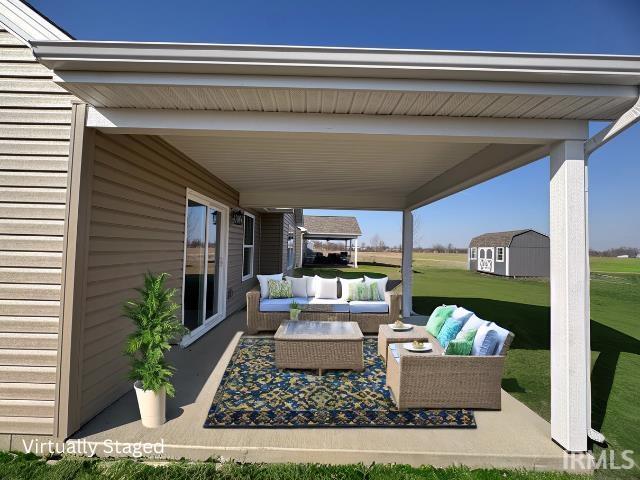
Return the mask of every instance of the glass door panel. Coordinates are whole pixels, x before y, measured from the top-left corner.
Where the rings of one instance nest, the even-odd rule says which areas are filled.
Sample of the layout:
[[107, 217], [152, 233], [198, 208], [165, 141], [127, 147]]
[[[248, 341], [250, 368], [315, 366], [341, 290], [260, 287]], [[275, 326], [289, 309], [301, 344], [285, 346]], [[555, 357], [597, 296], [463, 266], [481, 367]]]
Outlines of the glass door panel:
[[205, 318], [209, 319], [218, 313], [218, 281], [217, 283], [219, 264], [219, 242], [220, 229], [217, 227], [221, 220], [221, 216], [220, 212], [210, 207], [207, 217], [208, 221], [207, 246], [207, 273], [206, 296], [206, 314]]
[[184, 296], [184, 317], [183, 322], [186, 328], [193, 330], [203, 324], [204, 316], [203, 310], [205, 294], [205, 251], [206, 233], [207, 207], [193, 200], [188, 200], [188, 204], [186, 224], [186, 242]]

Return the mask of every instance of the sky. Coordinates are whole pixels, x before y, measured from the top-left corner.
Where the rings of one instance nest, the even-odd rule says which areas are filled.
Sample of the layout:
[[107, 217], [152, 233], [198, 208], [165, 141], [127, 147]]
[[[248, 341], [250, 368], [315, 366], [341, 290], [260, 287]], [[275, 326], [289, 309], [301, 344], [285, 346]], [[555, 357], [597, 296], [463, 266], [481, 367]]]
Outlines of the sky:
[[[504, 51], [565, 52], [640, 55], [640, 0], [631, 0], [437, 1], [431, 0], [403, 1], [322, 0], [314, 2], [274, 0], [188, 1], [82, 0], [31, 0], [34, 6], [77, 39], [338, 46]], [[419, 209], [421, 246], [427, 247], [437, 243], [466, 246], [473, 235], [492, 231], [532, 228], [545, 233], [549, 232], [549, 162], [546, 158]], [[636, 124], [590, 157], [590, 242], [593, 249], [605, 249], [620, 246], [640, 247], [640, 124]], [[340, 211], [336, 213], [357, 215], [367, 244], [376, 233], [389, 245], [399, 245], [401, 236], [401, 215], [397, 212], [362, 212]], [[332, 211], [308, 211], [309, 214], [336, 214]], [[604, 126], [600, 123], [591, 126], [592, 134]]]

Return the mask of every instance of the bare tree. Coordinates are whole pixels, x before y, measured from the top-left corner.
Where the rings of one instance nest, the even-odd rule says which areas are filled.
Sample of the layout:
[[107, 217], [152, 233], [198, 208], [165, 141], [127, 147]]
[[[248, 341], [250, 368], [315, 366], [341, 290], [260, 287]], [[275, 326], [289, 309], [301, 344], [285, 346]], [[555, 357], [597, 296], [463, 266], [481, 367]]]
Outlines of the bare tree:
[[445, 249], [444, 245], [440, 244], [441, 243], [437, 243], [432, 246], [432, 248], [434, 253], [441, 253], [445, 252], [446, 249]]
[[370, 241], [370, 244], [373, 251], [380, 251], [380, 244], [383, 243], [383, 242], [379, 234], [374, 234]]

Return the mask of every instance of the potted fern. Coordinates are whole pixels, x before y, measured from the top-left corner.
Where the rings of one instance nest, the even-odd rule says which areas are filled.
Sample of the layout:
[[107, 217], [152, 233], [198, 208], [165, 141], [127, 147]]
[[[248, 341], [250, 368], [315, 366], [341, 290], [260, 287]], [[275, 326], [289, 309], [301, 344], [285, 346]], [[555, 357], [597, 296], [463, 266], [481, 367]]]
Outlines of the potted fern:
[[124, 313], [135, 325], [135, 330], [127, 339], [125, 353], [131, 360], [131, 369], [128, 377], [133, 380], [141, 416], [143, 426], [153, 428], [162, 425], [166, 420], [166, 396], [174, 397], [175, 390], [170, 381], [174, 368], [165, 362], [165, 352], [171, 348], [170, 341], [187, 332], [177, 319], [176, 313], [180, 306], [173, 301], [176, 290], [167, 288], [165, 282], [169, 275], [165, 272], [158, 275], [147, 273], [144, 278], [144, 287], [136, 290], [140, 293], [140, 299], [128, 301], [124, 307]]

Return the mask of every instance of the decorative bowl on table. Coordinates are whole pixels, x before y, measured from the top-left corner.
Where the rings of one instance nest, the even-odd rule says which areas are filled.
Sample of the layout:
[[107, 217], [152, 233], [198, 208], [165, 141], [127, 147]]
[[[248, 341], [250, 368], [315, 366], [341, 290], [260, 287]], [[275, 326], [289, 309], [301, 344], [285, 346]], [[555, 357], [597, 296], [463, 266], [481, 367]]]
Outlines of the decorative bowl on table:
[[390, 328], [395, 331], [407, 331], [412, 329], [414, 325], [404, 323], [400, 320], [399, 320], [394, 323], [389, 325]]
[[431, 343], [419, 341], [412, 341], [414, 342], [406, 343], [402, 344], [403, 348], [409, 351], [414, 352], [428, 352], [432, 351], [432, 347]]

